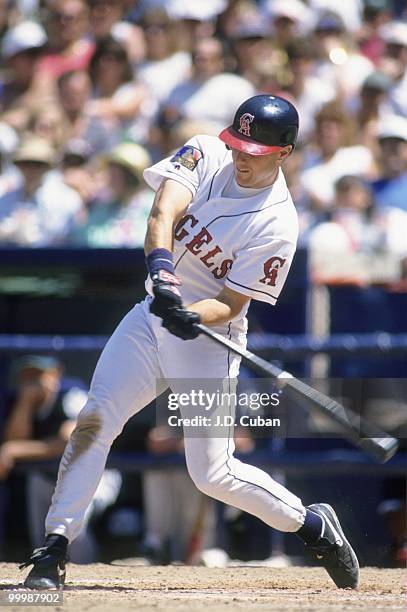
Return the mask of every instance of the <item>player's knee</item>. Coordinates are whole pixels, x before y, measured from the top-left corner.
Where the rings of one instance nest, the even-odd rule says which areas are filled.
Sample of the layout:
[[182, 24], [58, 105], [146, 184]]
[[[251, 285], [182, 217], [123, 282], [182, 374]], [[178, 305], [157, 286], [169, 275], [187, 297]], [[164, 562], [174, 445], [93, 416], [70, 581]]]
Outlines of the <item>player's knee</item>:
[[224, 479], [207, 469], [202, 469], [202, 467], [195, 468], [188, 467], [190, 476], [196, 487], [203, 493], [209, 496], [220, 500], [226, 484]]
[[75, 429], [76, 435], [80, 435], [88, 438], [89, 440], [102, 439], [112, 442], [122, 429], [123, 425], [116, 417], [115, 410], [112, 402], [107, 399], [97, 399], [90, 397], [84, 407], [78, 415], [77, 424]]

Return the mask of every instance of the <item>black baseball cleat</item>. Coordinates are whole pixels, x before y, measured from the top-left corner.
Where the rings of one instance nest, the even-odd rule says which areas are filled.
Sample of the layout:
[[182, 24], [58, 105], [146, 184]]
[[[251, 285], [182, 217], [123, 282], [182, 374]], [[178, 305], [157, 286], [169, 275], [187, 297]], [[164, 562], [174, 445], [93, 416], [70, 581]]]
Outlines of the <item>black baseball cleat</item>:
[[313, 556], [326, 570], [338, 588], [349, 588], [356, 589], [358, 585], [359, 573], [359, 565], [357, 557], [354, 551], [345, 536], [337, 516], [333, 509], [330, 505], [323, 503], [309, 505], [306, 508], [322, 517], [324, 524], [324, 530], [322, 535], [316, 543], [306, 546]]
[[19, 565], [20, 570], [33, 564], [33, 567], [24, 581], [24, 587], [31, 589], [59, 589], [63, 588], [65, 580], [65, 566], [67, 559], [67, 548], [68, 540], [63, 536], [52, 534], [47, 537], [45, 546], [34, 550], [29, 559], [25, 562]]

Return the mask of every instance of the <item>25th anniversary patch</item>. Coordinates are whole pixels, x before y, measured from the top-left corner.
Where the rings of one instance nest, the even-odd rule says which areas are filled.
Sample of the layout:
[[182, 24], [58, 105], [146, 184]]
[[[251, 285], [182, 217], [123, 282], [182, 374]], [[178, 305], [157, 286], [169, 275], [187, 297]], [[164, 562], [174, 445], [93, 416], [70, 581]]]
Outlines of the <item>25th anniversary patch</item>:
[[189, 170], [193, 171], [196, 167], [198, 163], [203, 156], [203, 152], [193, 146], [185, 145], [178, 151], [175, 154], [170, 161], [175, 165], [179, 164], [185, 167]]

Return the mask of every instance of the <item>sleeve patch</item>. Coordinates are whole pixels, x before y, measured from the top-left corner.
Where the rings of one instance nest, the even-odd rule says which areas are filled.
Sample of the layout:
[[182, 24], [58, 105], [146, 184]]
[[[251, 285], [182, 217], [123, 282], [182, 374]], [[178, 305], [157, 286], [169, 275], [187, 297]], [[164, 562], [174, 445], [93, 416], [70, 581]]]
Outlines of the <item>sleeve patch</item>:
[[198, 163], [203, 157], [202, 151], [192, 146], [184, 145], [170, 160], [176, 167], [182, 165], [191, 171], [195, 170]]

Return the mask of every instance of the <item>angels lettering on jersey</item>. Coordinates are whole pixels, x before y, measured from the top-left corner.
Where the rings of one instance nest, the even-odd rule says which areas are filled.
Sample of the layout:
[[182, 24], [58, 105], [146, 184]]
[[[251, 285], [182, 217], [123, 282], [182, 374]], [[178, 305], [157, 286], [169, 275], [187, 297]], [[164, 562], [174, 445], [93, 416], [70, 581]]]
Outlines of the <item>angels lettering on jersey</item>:
[[153, 189], [157, 189], [164, 177], [176, 180], [191, 190], [193, 199], [184, 215], [177, 224], [174, 231], [173, 259], [176, 273], [182, 280], [182, 296], [186, 304], [217, 295], [226, 286], [251, 298], [275, 304], [287, 276], [295, 251], [298, 234], [298, 222], [296, 213], [281, 170], [273, 186], [261, 189], [244, 189], [235, 182], [232, 154], [218, 138], [209, 136], [197, 136], [188, 141], [178, 152], [144, 171], [144, 179]]

